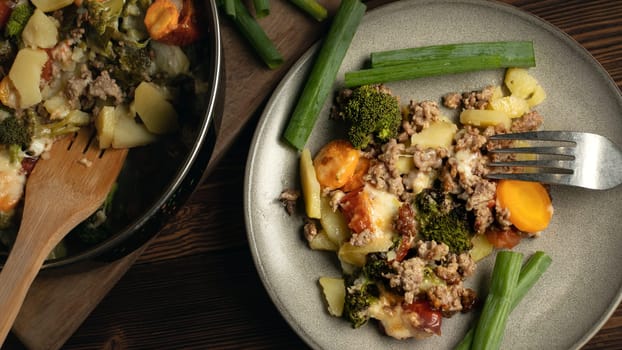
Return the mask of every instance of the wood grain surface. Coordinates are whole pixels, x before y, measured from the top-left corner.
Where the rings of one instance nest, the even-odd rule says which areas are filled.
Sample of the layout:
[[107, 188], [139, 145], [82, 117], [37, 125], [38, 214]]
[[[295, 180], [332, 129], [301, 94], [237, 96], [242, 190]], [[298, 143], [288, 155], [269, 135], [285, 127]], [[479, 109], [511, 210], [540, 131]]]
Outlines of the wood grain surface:
[[[246, 157], [258, 115], [266, 99], [292, 63], [325, 32], [326, 27], [308, 19], [284, 0], [271, 0], [273, 13], [259, 22], [286, 55], [286, 64], [278, 71], [270, 71], [261, 64], [227, 21], [223, 20], [222, 25], [226, 67], [226, 95], [223, 126], [219, 135], [214, 162], [210, 163], [209, 176], [178, 214], [143, 251], [89, 275], [51, 276], [49, 282], [31, 293], [33, 302], [15, 328], [14, 333], [1, 349], [23, 349], [26, 343], [34, 349], [67, 349], [145, 349], [149, 348], [246, 349], [303, 349], [307, 347], [282, 318], [271, 302], [257, 275], [248, 246], [244, 224], [242, 195]], [[610, 74], [620, 89], [622, 82], [622, 1], [595, 0], [575, 1], [553, 0], [503, 0], [553, 24], [574, 38], [596, 58]], [[592, 340], [586, 345], [584, 349], [622, 349], [622, 307], [620, 307]], [[335, 10], [338, 0], [326, 0], [331, 10]], [[63, 278], [63, 285], [53, 282]]]

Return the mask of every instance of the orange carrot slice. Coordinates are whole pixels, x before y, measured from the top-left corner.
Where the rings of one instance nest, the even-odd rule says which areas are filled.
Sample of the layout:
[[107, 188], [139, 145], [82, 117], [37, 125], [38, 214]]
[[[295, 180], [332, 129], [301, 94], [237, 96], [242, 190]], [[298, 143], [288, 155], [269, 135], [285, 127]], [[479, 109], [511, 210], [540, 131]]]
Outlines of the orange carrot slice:
[[317, 179], [323, 188], [327, 188], [336, 189], [341, 187], [347, 183], [352, 177], [355, 172], [360, 156], [360, 151], [354, 148], [348, 140], [337, 139], [330, 142], [323, 146], [313, 160], [313, 164], [316, 172]]
[[364, 157], [360, 157], [354, 172], [352, 176], [348, 181], [341, 189], [345, 192], [349, 192], [363, 187], [365, 183], [365, 179], [364, 178], [367, 173], [371, 163], [369, 159]]
[[507, 209], [510, 213], [509, 220], [516, 228], [524, 232], [533, 233], [544, 230], [549, 224], [553, 213], [553, 209], [548, 191], [542, 184], [535, 182], [529, 182], [513, 180], [500, 180], [497, 186], [496, 195], [500, 206]]

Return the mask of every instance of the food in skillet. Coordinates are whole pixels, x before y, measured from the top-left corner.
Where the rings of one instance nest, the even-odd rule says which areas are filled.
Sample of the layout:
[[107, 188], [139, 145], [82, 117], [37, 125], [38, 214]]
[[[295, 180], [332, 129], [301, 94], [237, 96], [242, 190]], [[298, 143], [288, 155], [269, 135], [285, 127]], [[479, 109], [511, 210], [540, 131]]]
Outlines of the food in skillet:
[[[82, 127], [93, 127], [99, 148], [124, 148], [144, 146], [167, 137], [181, 137], [186, 116], [195, 115], [194, 108], [199, 108], [192, 98], [205, 89], [201, 77], [201, 67], [198, 60], [205, 45], [200, 45], [201, 35], [197, 9], [191, 0], [19, 0], [15, 2], [5, 0], [0, 3], [0, 255], [11, 245], [19, 218], [20, 203], [28, 174], [39, 158], [44, 157], [55, 140]], [[105, 228], [114, 190], [101, 209], [78, 228], [74, 236], [85, 245], [103, 241], [109, 233]], [[63, 253], [62, 243], [50, 257], [60, 257]]]
[[[442, 98], [443, 110], [437, 101], [411, 101], [404, 103], [383, 84], [365, 85], [339, 91], [331, 116], [342, 121], [347, 130], [343, 139], [331, 140], [312, 156], [308, 148], [303, 149], [300, 161], [301, 188], [305, 206], [304, 234], [311, 248], [335, 252], [343, 270], [343, 278], [326, 277], [320, 278], [330, 314], [347, 319], [356, 328], [375, 318], [387, 335], [400, 339], [440, 335], [442, 319], [472, 309], [477, 299], [476, 291], [465, 286], [465, 280], [475, 273], [477, 262], [498, 249], [513, 248], [523, 239], [535, 237], [546, 228], [554, 212], [548, 190], [542, 184], [488, 179], [486, 163], [493, 157], [488, 150], [505, 145], [488, 141], [489, 136], [499, 133], [535, 130], [541, 127], [544, 118], [533, 108], [545, 99], [544, 90], [526, 69], [512, 68], [506, 71], [504, 86], [488, 86], [479, 91], [449, 93]], [[286, 204], [296, 199], [295, 192], [285, 191], [281, 197]]]

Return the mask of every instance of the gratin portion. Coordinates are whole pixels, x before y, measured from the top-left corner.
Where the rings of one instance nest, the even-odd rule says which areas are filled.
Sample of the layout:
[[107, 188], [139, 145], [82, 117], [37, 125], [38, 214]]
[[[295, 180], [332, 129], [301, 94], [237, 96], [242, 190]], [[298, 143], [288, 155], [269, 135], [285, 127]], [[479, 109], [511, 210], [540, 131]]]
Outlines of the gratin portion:
[[[437, 101], [410, 101], [403, 103], [384, 85], [366, 85], [352, 89], [343, 89], [337, 95], [330, 117], [345, 125], [345, 138], [329, 141], [313, 156], [309, 149], [303, 149], [300, 160], [301, 186], [305, 207], [303, 231], [311, 249], [335, 251], [343, 272], [342, 276], [320, 278], [330, 315], [346, 318], [356, 329], [374, 318], [387, 335], [400, 339], [440, 335], [442, 319], [472, 309], [477, 299], [476, 291], [465, 286], [465, 281], [476, 272], [476, 262], [488, 256], [495, 248], [512, 248], [523, 239], [534, 237], [546, 228], [554, 212], [547, 189], [542, 184], [487, 180], [488, 164], [493, 156], [489, 150], [509, 144], [489, 141], [489, 137], [496, 134], [538, 130], [544, 119], [534, 108], [546, 98], [544, 90], [526, 69], [511, 68], [506, 71], [504, 86], [487, 86], [478, 91], [450, 92]], [[281, 199], [291, 215], [295, 212], [295, 204], [300, 193], [294, 189], [282, 192]], [[530, 208], [537, 202], [542, 215], [525, 218], [522, 208]], [[537, 199], [515, 193], [537, 193]], [[494, 153], [494, 157], [515, 157]]]

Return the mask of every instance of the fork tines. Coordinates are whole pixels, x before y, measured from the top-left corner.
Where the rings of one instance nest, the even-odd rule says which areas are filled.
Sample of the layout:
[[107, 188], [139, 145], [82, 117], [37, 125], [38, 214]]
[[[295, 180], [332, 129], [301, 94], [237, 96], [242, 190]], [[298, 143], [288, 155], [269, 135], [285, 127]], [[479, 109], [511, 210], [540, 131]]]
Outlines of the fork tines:
[[[563, 176], [573, 174], [572, 168], [575, 156], [576, 139], [572, 132], [542, 131], [540, 132], [531, 132], [500, 134], [490, 137], [490, 141], [501, 141], [524, 140], [530, 143], [525, 146], [503, 147], [490, 150], [493, 155], [497, 155], [488, 165], [496, 169], [487, 176], [493, 179], [519, 179], [531, 181], [550, 182], [559, 182]], [[512, 155], [522, 155], [522, 159], [517, 159]]]

